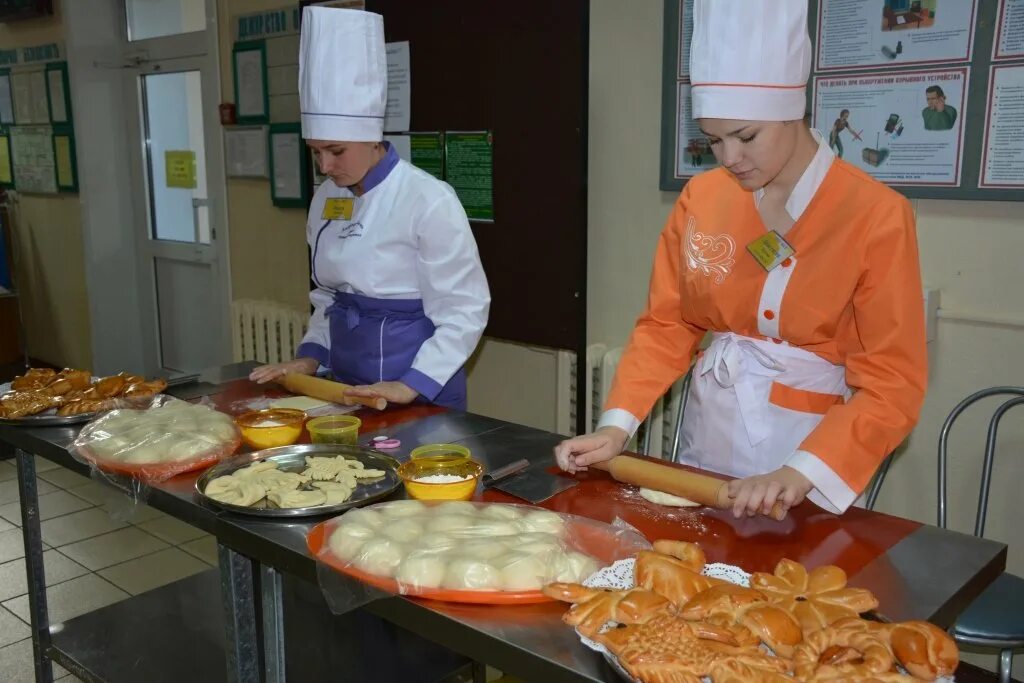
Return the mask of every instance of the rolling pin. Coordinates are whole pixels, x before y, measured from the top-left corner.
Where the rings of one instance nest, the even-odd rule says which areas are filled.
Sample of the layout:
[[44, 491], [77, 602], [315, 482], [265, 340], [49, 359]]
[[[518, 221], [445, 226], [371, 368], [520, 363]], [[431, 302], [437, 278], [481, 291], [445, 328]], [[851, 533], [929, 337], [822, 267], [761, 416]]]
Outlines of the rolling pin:
[[348, 406], [357, 405], [362, 405], [383, 411], [387, 406], [387, 400], [381, 397], [370, 398], [347, 396], [347, 392], [353, 387], [348, 385], [333, 381], [301, 374], [294, 374], [288, 373], [276, 380], [290, 392]]
[[[728, 497], [727, 482], [708, 476], [634, 457], [619, 455], [608, 461], [594, 464], [590, 466], [607, 471], [618, 481], [683, 497], [699, 504], [726, 510], [732, 506], [732, 500]], [[787, 515], [778, 501], [773, 507], [769, 516], [774, 519], [780, 521]]]

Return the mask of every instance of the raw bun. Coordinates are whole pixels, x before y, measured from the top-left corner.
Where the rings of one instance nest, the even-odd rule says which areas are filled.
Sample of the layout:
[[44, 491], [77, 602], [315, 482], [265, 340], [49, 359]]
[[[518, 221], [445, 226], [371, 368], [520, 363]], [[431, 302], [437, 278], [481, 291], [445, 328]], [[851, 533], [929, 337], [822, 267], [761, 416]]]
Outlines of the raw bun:
[[638, 494], [645, 499], [651, 502], [659, 505], [677, 507], [699, 507], [700, 504], [685, 498], [663, 492], [641, 487]]
[[477, 515], [477, 508], [473, 503], [466, 501], [446, 501], [430, 509], [434, 515]]
[[418, 520], [411, 518], [398, 518], [387, 523], [381, 531], [383, 535], [395, 541], [408, 544], [414, 541], [422, 535], [424, 531], [422, 524]]
[[467, 515], [455, 514], [442, 514], [434, 517], [426, 523], [426, 529], [431, 531], [450, 532], [467, 529], [475, 525], [477, 521], [475, 517]]
[[529, 532], [541, 532], [561, 536], [565, 528], [565, 523], [562, 517], [553, 512], [542, 510], [529, 512], [516, 522], [522, 531]]
[[559, 566], [559, 571], [554, 581], [570, 583], [581, 583], [598, 570], [599, 566], [597, 561], [593, 558], [580, 552], [570, 551], [564, 557]]
[[551, 568], [542, 556], [536, 556], [513, 552], [497, 558], [494, 563], [500, 567], [502, 589], [508, 591], [522, 591], [539, 590], [547, 581], [547, 577], [553, 573]]
[[437, 588], [441, 586], [447, 570], [447, 564], [443, 557], [435, 553], [420, 551], [413, 551], [399, 564], [395, 574], [396, 581], [405, 586], [413, 588]]
[[427, 509], [420, 501], [414, 500], [400, 500], [388, 503], [379, 507], [379, 513], [386, 517], [407, 517], [421, 514]]
[[367, 541], [362, 547], [355, 558], [355, 566], [371, 574], [386, 577], [392, 577], [395, 570], [404, 558], [405, 552], [404, 546], [390, 539], [384, 538], [375, 538]]
[[506, 521], [476, 518], [470, 525], [460, 529], [457, 528], [449, 530], [454, 537], [476, 538], [484, 537], [488, 538], [517, 536], [518, 529], [514, 523]]
[[483, 517], [487, 517], [492, 519], [507, 520], [515, 520], [522, 517], [522, 513], [517, 509], [509, 505], [499, 504], [491, 504], [484, 507], [480, 513]]
[[458, 549], [459, 554], [473, 559], [486, 560], [491, 560], [505, 553], [509, 550], [509, 546], [500, 540], [484, 539], [474, 539], [474, 540], [459, 542]]
[[454, 547], [457, 543], [456, 539], [446, 533], [440, 532], [426, 532], [418, 539], [417, 546], [420, 548], [434, 550], [440, 550]]
[[367, 541], [375, 535], [375, 531], [368, 527], [353, 523], [349, 525], [337, 527], [330, 537], [329, 542], [329, 548], [336, 557], [346, 561], [353, 559]]
[[501, 582], [501, 574], [495, 566], [489, 563], [464, 557], [457, 557], [449, 563], [443, 583], [444, 588], [463, 590], [494, 590], [500, 588]]
[[385, 522], [385, 518], [376, 510], [372, 510], [355, 508], [345, 513], [339, 520], [339, 526], [344, 526], [350, 524], [362, 525], [375, 530], [381, 529]]

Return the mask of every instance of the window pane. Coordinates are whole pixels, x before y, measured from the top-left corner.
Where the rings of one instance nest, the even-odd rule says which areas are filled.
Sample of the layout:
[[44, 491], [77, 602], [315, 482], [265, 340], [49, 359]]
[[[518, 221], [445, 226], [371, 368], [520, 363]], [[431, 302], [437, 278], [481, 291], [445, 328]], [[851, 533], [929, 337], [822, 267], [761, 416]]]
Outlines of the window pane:
[[205, 0], [125, 0], [125, 4], [128, 28], [128, 37], [130, 41], [135, 41], [158, 37], [168, 36], [204, 30], [206, 22], [205, 13]]

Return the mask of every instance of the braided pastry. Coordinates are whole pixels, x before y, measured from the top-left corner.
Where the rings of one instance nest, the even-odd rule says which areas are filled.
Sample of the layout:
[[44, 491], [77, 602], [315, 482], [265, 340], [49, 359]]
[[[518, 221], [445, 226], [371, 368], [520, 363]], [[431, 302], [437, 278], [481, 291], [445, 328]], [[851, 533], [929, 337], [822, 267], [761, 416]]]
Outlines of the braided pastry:
[[126, 386], [126, 378], [122, 375], [116, 375], [100, 379], [90, 390], [94, 398], [112, 398], [119, 395]]
[[56, 406], [59, 402], [59, 398], [47, 395], [41, 392], [20, 391], [9, 393], [0, 399], [0, 404], [3, 408], [5, 417], [13, 419], [35, 415]]
[[66, 368], [57, 375], [57, 380], [67, 380], [71, 385], [73, 389], [84, 389], [90, 387], [92, 380], [91, 371]]
[[127, 398], [139, 398], [153, 396], [163, 391], [167, 386], [166, 380], [162, 379], [147, 381], [143, 381], [137, 382], [130, 385], [125, 388], [122, 395]]
[[843, 618], [854, 617], [879, 606], [875, 595], [864, 589], [846, 587], [847, 576], [843, 570], [834, 566], [823, 566], [809, 572], [800, 564], [784, 558], [777, 564], [774, 574], [758, 573], [751, 574], [750, 586], [767, 595], [769, 602], [793, 614], [798, 620], [805, 635], [824, 628]]
[[18, 391], [29, 391], [44, 388], [54, 380], [57, 374], [55, 370], [48, 368], [29, 368], [24, 375], [15, 378], [11, 383], [11, 389]]
[[807, 681], [822, 681], [845, 677], [855, 680], [863, 681], [874, 675], [888, 673], [893, 669], [894, 659], [888, 645], [880, 634], [852, 629], [830, 627], [808, 634], [802, 643], [796, 647], [793, 659], [794, 671], [798, 678]]
[[591, 638], [597, 635], [602, 626], [611, 621], [623, 624], [641, 624], [657, 616], [667, 613], [670, 605], [667, 599], [651, 591], [640, 589], [618, 590], [605, 590], [585, 587], [579, 584], [563, 583], [547, 584], [543, 589], [544, 594], [561, 601], [575, 603], [575, 607], [563, 615], [563, 621], [569, 625], [576, 626], [581, 633]]
[[714, 623], [731, 627], [739, 640], [763, 642], [782, 657], [792, 657], [795, 646], [803, 640], [803, 632], [795, 617], [780, 608], [768, 604], [766, 596], [759, 591], [732, 584], [722, 584], [707, 589], [696, 595], [680, 609], [680, 617], [692, 620], [708, 620]]
[[114, 407], [115, 403], [112, 399], [82, 399], [66, 403], [57, 409], [58, 416], [70, 416], [98, 412], [110, 409]]

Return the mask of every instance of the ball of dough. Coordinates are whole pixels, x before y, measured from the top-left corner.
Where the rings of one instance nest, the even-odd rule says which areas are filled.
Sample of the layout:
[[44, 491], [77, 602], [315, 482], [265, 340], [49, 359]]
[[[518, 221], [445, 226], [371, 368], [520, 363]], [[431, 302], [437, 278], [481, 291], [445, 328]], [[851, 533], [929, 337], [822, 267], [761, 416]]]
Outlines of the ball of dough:
[[511, 544], [512, 550], [529, 555], [548, 555], [562, 552], [561, 544], [550, 535], [546, 535], [546, 539], [515, 543]]
[[585, 554], [574, 551], [570, 551], [564, 555], [564, 559], [554, 579], [555, 581], [573, 583], [579, 583], [585, 580], [598, 570], [599, 566], [597, 560]]
[[513, 506], [501, 504], [491, 504], [484, 507], [480, 514], [485, 517], [502, 520], [515, 520], [522, 517], [522, 513]]
[[516, 526], [513, 522], [497, 520], [476, 518], [471, 525], [458, 529], [453, 529], [449, 531], [453, 536], [469, 538], [484, 537], [490, 538], [515, 536], [519, 533]]
[[463, 530], [471, 527], [477, 522], [474, 517], [466, 515], [440, 515], [429, 520], [426, 524], [426, 529], [432, 531], [453, 532], [457, 530]]
[[501, 584], [501, 575], [498, 569], [492, 564], [470, 558], [458, 557], [449, 562], [443, 583], [444, 588], [467, 590], [497, 590]]
[[166, 455], [166, 459], [172, 461], [182, 461], [194, 459], [208, 452], [211, 448], [210, 444], [200, 439], [194, 438], [184, 438], [169, 446]]
[[232, 475], [228, 475], [215, 478], [208, 482], [203, 492], [208, 496], [212, 497], [231, 489], [237, 487], [238, 482], [238, 478]]
[[377, 510], [371, 510], [359, 508], [354, 508], [345, 513], [339, 520], [339, 525], [356, 524], [362, 525], [372, 529], [379, 530], [384, 525], [385, 519]]
[[468, 501], [447, 501], [431, 508], [434, 515], [477, 515], [477, 507], [472, 503]]
[[411, 543], [421, 536], [424, 530], [422, 524], [415, 519], [405, 517], [391, 520], [389, 520], [382, 529], [382, 534], [387, 537], [400, 543]]
[[356, 556], [354, 562], [355, 566], [371, 574], [387, 577], [393, 576], [395, 570], [401, 562], [405, 554], [404, 546], [390, 539], [384, 538], [375, 538], [366, 541]]
[[138, 464], [153, 464], [161, 462], [166, 449], [163, 444], [153, 443], [144, 443], [122, 452], [120, 459], [127, 463]]
[[520, 591], [539, 590], [555, 572], [555, 568], [545, 561], [543, 557], [513, 552], [502, 556], [494, 560], [495, 564], [500, 567], [502, 588], [509, 591]]
[[650, 502], [660, 505], [678, 507], [699, 507], [700, 504], [688, 499], [660, 491], [650, 489], [641, 487], [639, 490], [639, 495]]
[[426, 532], [420, 536], [416, 543], [417, 547], [424, 549], [441, 550], [451, 548], [455, 546], [457, 542], [453, 537], [445, 533], [437, 532]]
[[500, 540], [490, 539], [476, 539], [463, 542], [458, 545], [458, 553], [468, 558], [483, 560], [491, 560], [505, 553], [509, 550], [509, 546]]
[[374, 531], [368, 527], [355, 524], [337, 527], [330, 537], [328, 544], [331, 552], [340, 559], [347, 561], [353, 559], [367, 541], [375, 535]]
[[236, 432], [232, 423], [228, 420], [214, 419], [209, 418], [202, 421], [198, 432], [214, 441], [224, 443], [232, 441], [236, 437]]
[[561, 536], [565, 528], [565, 523], [563, 518], [556, 513], [544, 510], [540, 510], [530, 512], [524, 515], [517, 523], [522, 531], [531, 532], [542, 532]]
[[420, 501], [414, 500], [398, 500], [377, 507], [380, 513], [387, 517], [405, 517], [418, 515], [423, 513], [426, 508]]
[[447, 564], [443, 557], [435, 553], [413, 551], [399, 564], [395, 574], [396, 580], [406, 588], [437, 588], [442, 584], [447, 568]]

